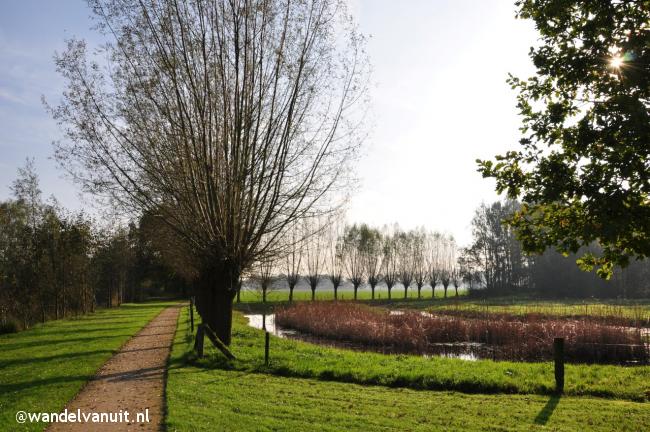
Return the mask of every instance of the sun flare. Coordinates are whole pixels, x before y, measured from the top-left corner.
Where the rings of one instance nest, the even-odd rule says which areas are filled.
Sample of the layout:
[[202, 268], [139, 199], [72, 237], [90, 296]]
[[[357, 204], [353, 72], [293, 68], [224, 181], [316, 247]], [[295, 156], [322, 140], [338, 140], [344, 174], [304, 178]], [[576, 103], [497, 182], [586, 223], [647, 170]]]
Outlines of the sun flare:
[[611, 58], [609, 63], [611, 68], [617, 69], [621, 68], [624, 62], [624, 61], [623, 57], [617, 55]]

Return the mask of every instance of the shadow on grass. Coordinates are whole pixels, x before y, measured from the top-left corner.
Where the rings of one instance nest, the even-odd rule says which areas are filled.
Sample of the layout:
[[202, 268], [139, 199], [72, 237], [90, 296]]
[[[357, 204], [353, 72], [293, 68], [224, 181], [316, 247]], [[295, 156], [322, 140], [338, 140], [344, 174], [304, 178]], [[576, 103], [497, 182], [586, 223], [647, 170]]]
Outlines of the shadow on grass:
[[[54, 385], [72, 382], [86, 382], [90, 380], [94, 377], [94, 372], [84, 375], [60, 376], [8, 384], [0, 384], [0, 394], [18, 392], [28, 389], [39, 388], [46, 388]], [[151, 367], [147, 368], [141, 368], [124, 372], [120, 372], [108, 374], [103, 374], [100, 379], [108, 381], [113, 381], [124, 382], [154, 380], [158, 379], [160, 375], [164, 373], [164, 369], [160, 367]]]
[[0, 369], [16, 365], [26, 366], [30, 367], [40, 363], [47, 363], [51, 361], [71, 360], [76, 358], [96, 355], [113, 354], [114, 350], [95, 350], [91, 351], [84, 351], [53, 355], [38, 357], [32, 357], [27, 359], [23, 358], [19, 358], [6, 360], [0, 360]]
[[557, 406], [561, 398], [561, 395], [552, 395], [549, 399], [546, 404], [538, 414], [533, 423], [541, 425], [546, 425]]
[[[426, 377], [416, 377], [394, 376], [386, 374], [371, 375], [364, 377], [360, 377], [352, 371], [339, 370], [335, 368], [327, 369], [296, 368], [283, 362], [277, 362], [272, 359], [267, 366], [260, 355], [259, 361], [241, 360], [230, 360], [218, 353], [207, 354], [202, 358], [197, 358], [195, 351], [188, 351], [169, 362], [169, 369], [181, 369], [187, 366], [206, 371], [213, 370], [234, 371], [247, 374], [263, 374], [289, 378], [296, 378], [315, 379], [320, 381], [370, 385], [394, 388], [408, 388], [417, 390], [456, 391], [471, 394], [518, 394], [517, 387], [504, 383], [499, 384], [479, 382], [471, 380], [454, 381], [450, 380], [433, 381]], [[544, 390], [540, 388], [540, 393], [545, 394]]]
[[93, 377], [94, 373], [87, 374], [66, 376], [59, 376], [15, 383], [9, 384], [0, 384], [0, 394], [7, 394], [15, 392], [20, 392], [28, 389], [43, 388], [43, 392], [51, 386], [54, 386], [71, 382], [77, 382], [82, 383], [87, 381]]
[[[43, 347], [44, 349], [50, 346], [58, 344], [64, 344], [82, 342], [94, 342], [98, 340], [97, 336], [92, 337], [69, 338], [55, 339], [49, 339], [44, 338], [30, 342], [26, 342], [22, 341], [14, 343], [4, 343], [0, 344], [0, 349], [4, 352], [12, 350], [18, 350], [31, 347]], [[125, 334], [110, 334], [110, 339], [117, 338], [130, 337], [133, 335], [129, 333]]]

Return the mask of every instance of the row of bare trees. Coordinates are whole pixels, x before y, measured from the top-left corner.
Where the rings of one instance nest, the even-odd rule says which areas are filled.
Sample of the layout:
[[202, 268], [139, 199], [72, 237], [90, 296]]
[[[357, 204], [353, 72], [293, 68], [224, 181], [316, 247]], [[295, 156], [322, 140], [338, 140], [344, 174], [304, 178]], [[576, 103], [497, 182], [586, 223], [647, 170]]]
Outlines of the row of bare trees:
[[334, 299], [339, 299], [339, 289], [346, 283], [351, 285], [356, 301], [360, 287], [368, 286], [374, 300], [378, 285], [385, 284], [390, 299], [396, 286], [401, 285], [406, 299], [409, 289], [416, 289], [418, 298], [422, 298], [422, 289], [426, 286], [433, 287], [432, 297], [435, 293], [435, 287], [441, 286], [445, 298], [450, 287], [454, 287], [456, 296], [463, 283], [471, 283], [472, 278], [459, 256], [458, 249], [453, 238], [436, 232], [428, 232], [423, 229], [403, 230], [396, 226], [385, 226], [380, 229], [363, 224], [343, 225], [339, 221], [311, 219], [292, 226], [285, 237], [287, 253], [278, 259], [259, 262], [250, 276], [265, 301], [269, 290], [279, 287], [289, 287], [289, 301], [293, 300], [295, 287], [302, 281], [310, 288], [312, 301], [316, 296], [316, 292], [323, 282], [329, 282], [333, 289]]

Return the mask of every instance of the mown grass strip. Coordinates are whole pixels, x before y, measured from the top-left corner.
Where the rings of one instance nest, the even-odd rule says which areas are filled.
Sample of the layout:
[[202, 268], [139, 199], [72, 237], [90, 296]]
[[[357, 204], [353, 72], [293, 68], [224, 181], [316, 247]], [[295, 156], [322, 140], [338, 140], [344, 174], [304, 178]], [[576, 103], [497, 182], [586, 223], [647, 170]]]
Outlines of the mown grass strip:
[[49, 322], [19, 333], [0, 336], [0, 430], [31, 431], [41, 430], [47, 425], [26, 423], [21, 425], [15, 421], [16, 411], [37, 412], [60, 412], [65, 405], [112, 355], [130, 338], [163, 309], [174, 303], [147, 303], [143, 304], [125, 304], [118, 308], [100, 310], [95, 313], [76, 318]]

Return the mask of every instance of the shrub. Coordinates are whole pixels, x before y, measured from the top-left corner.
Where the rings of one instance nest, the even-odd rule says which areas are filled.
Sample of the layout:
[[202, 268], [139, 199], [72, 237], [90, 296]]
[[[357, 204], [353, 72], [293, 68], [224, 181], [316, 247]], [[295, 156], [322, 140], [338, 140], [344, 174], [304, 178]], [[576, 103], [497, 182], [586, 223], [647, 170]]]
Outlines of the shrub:
[[18, 330], [16, 323], [12, 321], [9, 321], [5, 323], [0, 323], [0, 334], [16, 333]]

